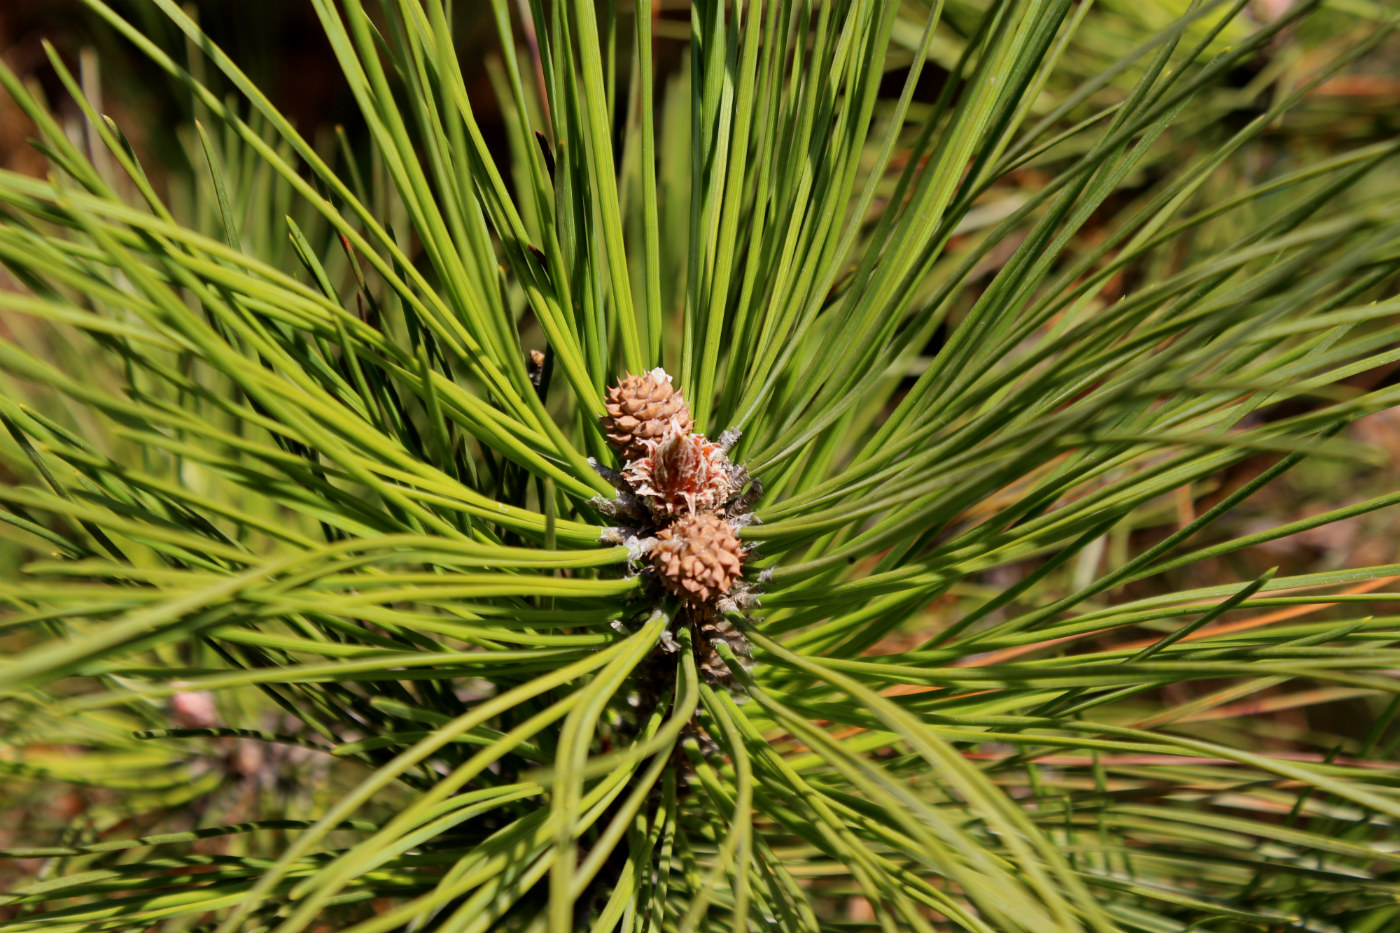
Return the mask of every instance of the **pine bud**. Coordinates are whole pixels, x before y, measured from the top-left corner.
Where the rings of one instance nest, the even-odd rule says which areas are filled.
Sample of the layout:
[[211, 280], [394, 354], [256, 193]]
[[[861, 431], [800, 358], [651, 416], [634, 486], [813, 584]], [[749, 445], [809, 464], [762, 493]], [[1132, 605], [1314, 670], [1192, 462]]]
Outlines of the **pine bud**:
[[673, 419], [670, 430], [658, 441], [647, 441], [645, 455], [630, 462], [623, 474], [635, 495], [644, 502], [655, 517], [662, 522], [681, 515], [715, 511], [722, 506], [733, 490], [728, 461], [720, 447], [700, 435], [685, 433], [678, 419]]

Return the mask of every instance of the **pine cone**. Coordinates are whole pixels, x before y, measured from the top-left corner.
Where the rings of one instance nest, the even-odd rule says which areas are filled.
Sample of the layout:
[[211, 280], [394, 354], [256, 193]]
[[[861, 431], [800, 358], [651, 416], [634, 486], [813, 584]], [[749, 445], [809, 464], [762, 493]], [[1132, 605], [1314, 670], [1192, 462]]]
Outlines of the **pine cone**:
[[673, 422], [678, 425], [680, 433], [689, 433], [693, 423], [689, 408], [679, 391], [673, 388], [671, 377], [661, 367], [642, 375], [627, 375], [620, 384], [609, 389], [605, 401], [606, 414], [599, 420], [609, 443], [625, 463], [647, 456], [647, 441], [658, 441], [672, 428]]
[[700, 435], [685, 433], [678, 419], [673, 419], [670, 429], [660, 440], [645, 442], [646, 454], [630, 462], [623, 474], [634, 494], [644, 502], [656, 518], [663, 522], [679, 515], [716, 511], [734, 491], [728, 460], [719, 446]]
[[751, 648], [746, 638], [724, 615], [712, 610], [702, 609], [697, 611], [698, 619], [695, 625], [696, 651], [700, 672], [710, 684], [729, 685], [734, 681], [733, 673], [715, 647], [722, 641], [728, 644], [740, 661], [747, 667], [745, 660], [751, 656]]
[[724, 520], [711, 514], [702, 513], [685, 516], [657, 533], [658, 544], [652, 553], [655, 569], [668, 590], [692, 605], [704, 604], [720, 595], [729, 593], [732, 586], [741, 576], [743, 548], [734, 532]]

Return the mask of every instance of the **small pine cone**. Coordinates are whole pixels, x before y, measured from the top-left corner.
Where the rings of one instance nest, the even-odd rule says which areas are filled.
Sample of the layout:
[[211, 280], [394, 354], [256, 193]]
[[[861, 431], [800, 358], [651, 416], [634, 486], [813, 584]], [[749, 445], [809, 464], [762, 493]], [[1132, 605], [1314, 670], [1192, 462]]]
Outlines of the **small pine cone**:
[[705, 613], [697, 624], [698, 642], [711, 646], [720, 641], [725, 641], [739, 658], [747, 658], [751, 656], [751, 648], [745, 636], [723, 614], [711, 611]]
[[682, 433], [688, 433], [692, 426], [691, 413], [680, 392], [673, 387], [671, 378], [661, 367], [642, 375], [627, 375], [620, 384], [609, 389], [605, 401], [606, 414], [599, 420], [609, 444], [626, 463], [647, 455], [647, 441], [659, 441], [677, 423]]
[[710, 684], [728, 685], [734, 680], [733, 673], [715, 647], [722, 641], [727, 643], [741, 662], [751, 656], [751, 647], [745, 637], [727, 618], [717, 612], [701, 610], [702, 614], [695, 626], [698, 664], [699, 671]]
[[742, 572], [743, 548], [734, 532], [725, 521], [711, 514], [700, 513], [688, 516], [657, 532], [657, 545], [652, 552], [654, 567], [667, 589], [691, 605], [704, 604], [722, 594], [727, 594]]
[[686, 433], [678, 420], [673, 420], [670, 430], [659, 441], [647, 442], [645, 455], [630, 462], [622, 474], [635, 495], [645, 503], [655, 517], [663, 521], [681, 515], [716, 511], [733, 492], [732, 469], [721, 448], [700, 435]]

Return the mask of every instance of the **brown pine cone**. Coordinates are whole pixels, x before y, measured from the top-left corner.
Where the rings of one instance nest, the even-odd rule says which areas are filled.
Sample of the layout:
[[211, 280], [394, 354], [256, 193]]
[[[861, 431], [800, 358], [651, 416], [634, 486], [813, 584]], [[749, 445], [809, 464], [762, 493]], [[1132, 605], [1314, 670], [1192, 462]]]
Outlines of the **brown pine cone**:
[[738, 658], [747, 660], [751, 655], [751, 648], [746, 637], [724, 616], [715, 610], [702, 609], [695, 611], [698, 618], [695, 624], [696, 650], [699, 671], [708, 683], [728, 685], [734, 681], [733, 673], [715, 647], [722, 641], [728, 644]]
[[653, 564], [661, 580], [668, 590], [691, 605], [703, 604], [729, 592], [742, 573], [743, 548], [733, 529], [722, 519], [710, 514], [700, 513], [683, 517], [657, 533], [658, 544], [652, 552]]
[[605, 401], [606, 414], [599, 420], [610, 446], [617, 451], [624, 463], [639, 459], [647, 455], [647, 441], [658, 441], [675, 426], [682, 434], [690, 432], [693, 423], [690, 411], [680, 392], [673, 387], [671, 377], [659, 368], [642, 375], [626, 375], [619, 385], [609, 388]]

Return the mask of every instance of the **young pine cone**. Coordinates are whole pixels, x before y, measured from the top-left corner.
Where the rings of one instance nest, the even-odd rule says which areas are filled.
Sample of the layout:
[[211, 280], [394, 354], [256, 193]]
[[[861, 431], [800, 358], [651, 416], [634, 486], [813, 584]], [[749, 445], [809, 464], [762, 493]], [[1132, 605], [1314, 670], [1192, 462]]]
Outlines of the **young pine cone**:
[[733, 673], [716, 648], [717, 643], [722, 641], [728, 644], [742, 664], [751, 656], [751, 647], [742, 633], [722, 615], [716, 612], [701, 610], [701, 616], [695, 627], [699, 671], [709, 684], [731, 684], [734, 679]]
[[656, 534], [658, 543], [652, 553], [653, 564], [662, 582], [668, 590], [690, 604], [701, 605], [729, 592], [742, 573], [743, 548], [731, 527], [722, 519], [706, 512], [682, 517]]
[[609, 443], [625, 463], [647, 456], [647, 441], [659, 441], [676, 424], [682, 434], [688, 433], [692, 426], [692, 417], [687, 404], [664, 370], [658, 368], [642, 375], [627, 375], [619, 385], [609, 388], [605, 401], [606, 414], [599, 420]]
[[682, 431], [679, 420], [673, 420], [671, 428], [659, 441], [646, 442], [646, 454], [630, 461], [623, 474], [635, 495], [643, 501], [658, 520], [663, 522], [680, 515], [716, 511], [734, 491], [727, 458], [719, 446], [698, 435]]

